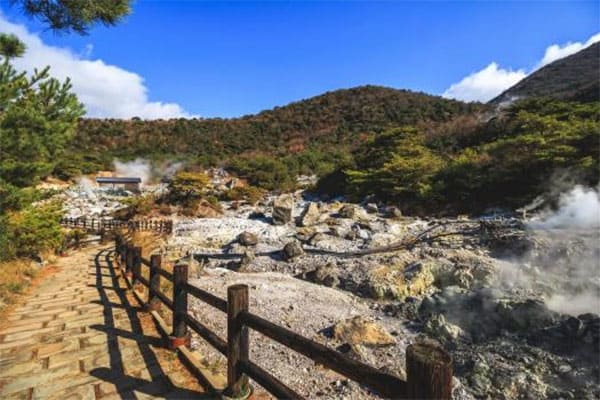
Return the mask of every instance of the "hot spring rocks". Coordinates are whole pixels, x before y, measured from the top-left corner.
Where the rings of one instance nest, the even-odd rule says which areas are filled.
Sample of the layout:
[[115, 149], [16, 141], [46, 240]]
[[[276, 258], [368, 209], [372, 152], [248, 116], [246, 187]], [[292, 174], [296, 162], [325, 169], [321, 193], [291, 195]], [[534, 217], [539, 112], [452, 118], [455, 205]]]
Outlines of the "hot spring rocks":
[[396, 342], [393, 336], [389, 333], [380, 325], [361, 316], [357, 316], [336, 323], [332, 328], [333, 336], [337, 341], [354, 345], [379, 346], [386, 346], [395, 344]]
[[377, 299], [384, 299], [401, 300], [407, 297], [421, 295], [429, 291], [434, 281], [434, 277], [431, 271], [431, 266], [416, 262], [406, 266], [396, 265], [383, 265], [370, 270], [363, 285], [363, 289], [369, 297]]
[[292, 217], [294, 206], [294, 198], [290, 195], [285, 195], [274, 198], [273, 205], [272, 218], [273, 224], [278, 225], [284, 225], [292, 221]]

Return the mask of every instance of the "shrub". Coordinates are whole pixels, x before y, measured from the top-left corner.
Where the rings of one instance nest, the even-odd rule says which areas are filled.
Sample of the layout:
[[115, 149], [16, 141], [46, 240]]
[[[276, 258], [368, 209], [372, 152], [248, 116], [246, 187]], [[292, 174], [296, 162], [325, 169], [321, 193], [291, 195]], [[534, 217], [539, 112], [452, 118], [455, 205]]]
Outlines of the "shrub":
[[206, 192], [210, 179], [204, 172], [193, 172], [181, 171], [176, 173], [169, 185], [169, 198], [174, 202], [180, 202], [201, 197]]
[[254, 204], [261, 200], [265, 193], [260, 189], [256, 187], [252, 186], [245, 186], [243, 187], [235, 187], [229, 190], [222, 194], [223, 200], [234, 201], [245, 200], [252, 204]]
[[55, 250], [60, 248], [63, 243], [63, 234], [59, 223], [62, 213], [59, 202], [52, 202], [43, 205], [29, 206], [21, 211], [10, 213], [5, 220], [4, 228], [0, 228], [0, 247], [0, 256], [4, 259], [11, 259], [15, 257], [34, 257], [46, 250]]

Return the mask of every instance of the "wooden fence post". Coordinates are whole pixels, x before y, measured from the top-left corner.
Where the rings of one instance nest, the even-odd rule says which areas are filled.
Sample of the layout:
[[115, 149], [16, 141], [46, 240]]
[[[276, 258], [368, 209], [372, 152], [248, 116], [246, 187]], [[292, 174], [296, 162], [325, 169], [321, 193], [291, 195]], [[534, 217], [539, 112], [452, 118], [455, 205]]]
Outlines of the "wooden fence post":
[[248, 377], [242, 372], [241, 361], [247, 361], [249, 350], [249, 338], [248, 329], [240, 320], [239, 316], [240, 312], [248, 310], [248, 286], [239, 284], [228, 287], [227, 296], [227, 303], [228, 307], [227, 318], [227, 354], [228, 364], [227, 387], [226, 394], [231, 397], [238, 398], [246, 397], [249, 393], [249, 389]]
[[123, 265], [122, 264], [123, 256], [122, 237], [119, 235], [115, 235], [115, 243], [116, 259], [119, 266]]
[[131, 268], [133, 263], [133, 247], [128, 243], [126, 247], [125, 272], [125, 277], [127, 278], [131, 278], [132, 276], [132, 272]]
[[138, 246], [137, 246], [133, 248], [133, 259], [131, 271], [132, 273], [132, 288], [138, 281], [138, 277], [140, 276], [141, 272], [141, 258], [142, 248]]
[[150, 287], [148, 292], [147, 311], [156, 311], [160, 309], [161, 303], [160, 299], [153, 293], [160, 291], [160, 279], [161, 259], [161, 255], [152, 255], [150, 259], [150, 273], [149, 277]]
[[450, 400], [452, 396], [452, 377], [453, 373], [451, 356], [444, 350], [440, 347], [432, 344], [422, 343], [416, 343], [408, 346], [406, 353], [407, 389], [406, 397], [418, 399], [431, 399]]
[[190, 336], [187, 330], [186, 317], [188, 310], [188, 305], [187, 292], [185, 288], [188, 278], [188, 264], [178, 264], [174, 266], [173, 275], [173, 302], [172, 323], [173, 331], [169, 341], [169, 346], [172, 350], [182, 345], [190, 346]]

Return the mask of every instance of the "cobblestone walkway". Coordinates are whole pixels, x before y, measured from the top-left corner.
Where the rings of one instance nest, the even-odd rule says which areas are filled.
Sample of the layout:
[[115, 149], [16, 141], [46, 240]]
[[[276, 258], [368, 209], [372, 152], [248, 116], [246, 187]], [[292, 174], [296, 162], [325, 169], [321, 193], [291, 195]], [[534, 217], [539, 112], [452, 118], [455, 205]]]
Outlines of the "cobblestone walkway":
[[127, 293], [123, 279], [112, 265], [109, 248], [91, 247], [59, 260], [59, 271], [34, 288], [21, 304], [2, 319], [0, 330], [0, 399], [54, 399], [171, 398], [206, 398], [196, 381], [179, 362], [173, 353], [161, 347], [159, 336], [148, 314], [142, 312], [132, 296]]

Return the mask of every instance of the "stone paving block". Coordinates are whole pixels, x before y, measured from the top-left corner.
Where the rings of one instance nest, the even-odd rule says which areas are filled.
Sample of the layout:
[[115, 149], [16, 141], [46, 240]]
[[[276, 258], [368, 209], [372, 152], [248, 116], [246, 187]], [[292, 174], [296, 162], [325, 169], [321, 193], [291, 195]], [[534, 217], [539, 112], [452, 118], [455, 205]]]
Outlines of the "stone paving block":
[[35, 339], [32, 337], [28, 337], [23, 339], [9, 342], [4, 342], [0, 343], [0, 351], [3, 351], [9, 349], [21, 348], [29, 346], [35, 343]]
[[0, 399], [4, 396], [46, 383], [67, 376], [79, 373], [79, 368], [78, 364], [74, 363], [72, 364], [68, 364], [55, 369], [43, 370], [38, 371], [34, 374], [28, 374], [15, 377], [14, 376], [7, 378], [0, 378]]
[[43, 324], [45, 323], [39, 321], [33, 322], [29, 321], [31, 322], [21, 324], [13, 325], [10, 326], [0, 331], [0, 334], [7, 335], [5, 334], [15, 333], [40, 329], [44, 327]]
[[33, 389], [29, 388], [15, 393], [11, 393], [10, 395], [6, 395], [1, 398], [4, 400], [30, 400], [32, 390]]
[[39, 361], [26, 361], [28, 362], [19, 363], [8, 366], [3, 366], [0, 370], [0, 378], [15, 377], [20, 375], [37, 373], [35, 372], [42, 370], [43, 364]]
[[36, 386], [33, 390], [32, 400], [49, 400], [54, 399], [58, 400], [67, 399], [95, 399], [94, 384], [98, 378], [87, 374], [79, 374], [79, 375], [56, 380], [48, 384]]
[[[42, 323], [54, 320], [54, 316], [50, 315], [51, 316], [47, 316], [33, 319], [25, 318], [21, 318], [14, 320], [7, 320], [11, 322], [6, 324], [5, 323], [6, 327], [15, 327], [25, 325], [29, 325], [33, 323]], [[0, 331], [0, 336], [3, 332], [4, 331]]]
[[71, 320], [67, 320], [65, 323], [65, 329], [70, 329], [80, 327], [84, 327], [94, 325], [103, 325], [106, 319], [102, 316], [98, 317], [88, 317], [79, 319]]
[[42, 345], [37, 348], [37, 358], [43, 358], [56, 355], [55, 354], [79, 349], [79, 340], [62, 340], [56, 343], [51, 343]]

